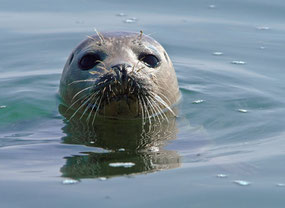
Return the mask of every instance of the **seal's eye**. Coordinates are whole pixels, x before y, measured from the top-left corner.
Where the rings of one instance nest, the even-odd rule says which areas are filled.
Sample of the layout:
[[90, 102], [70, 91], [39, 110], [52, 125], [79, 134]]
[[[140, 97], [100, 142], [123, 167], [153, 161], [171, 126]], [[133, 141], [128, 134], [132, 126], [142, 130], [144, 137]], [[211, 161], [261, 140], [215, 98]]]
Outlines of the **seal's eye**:
[[83, 56], [79, 62], [79, 67], [83, 70], [88, 70], [92, 68], [96, 65], [99, 64], [100, 61], [102, 61], [100, 56], [97, 54], [87, 54]]
[[149, 67], [154, 68], [156, 68], [159, 64], [160, 62], [158, 58], [155, 56], [151, 54], [142, 54], [139, 56], [139, 60], [145, 62], [143, 63]]

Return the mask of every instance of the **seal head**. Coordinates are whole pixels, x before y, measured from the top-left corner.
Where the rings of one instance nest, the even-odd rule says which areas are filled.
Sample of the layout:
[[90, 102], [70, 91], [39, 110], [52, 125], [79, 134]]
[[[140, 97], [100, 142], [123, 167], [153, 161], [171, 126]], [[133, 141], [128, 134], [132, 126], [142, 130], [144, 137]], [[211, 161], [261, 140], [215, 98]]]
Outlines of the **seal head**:
[[100, 33], [90, 36], [76, 47], [68, 58], [63, 71], [60, 83], [60, 95], [64, 104], [72, 113], [69, 119], [79, 115], [81, 118], [86, 117], [86, 121], [95, 120], [96, 116], [101, 116], [122, 119], [131, 119], [140, 118], [145, 119], [154, 116], [165, 115], [165, 111], [173, 112], [170, 107], [179, 100], [180, 96], [176, 75], [171, 60], [162, 46], [152, 38], [141, 33], [121, 32], [108, 32], [106, 33]]

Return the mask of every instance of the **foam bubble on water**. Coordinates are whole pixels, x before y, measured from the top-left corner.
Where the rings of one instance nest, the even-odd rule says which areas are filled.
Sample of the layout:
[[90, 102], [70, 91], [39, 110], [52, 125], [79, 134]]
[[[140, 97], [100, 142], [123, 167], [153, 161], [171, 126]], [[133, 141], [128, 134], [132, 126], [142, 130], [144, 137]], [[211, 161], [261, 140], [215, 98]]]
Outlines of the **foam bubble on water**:
[[237, 109], [237, 111], [243, 113], [247, 113], [249, 111], [245, 109]]
[[205, 100], [201, 100], [203, 99], [199, 100], [196, 100], [191, 103], [195, 104], [199, 104], [205, 102]]
[[126, 23], [133, 23], [137, 22], [137, 18], [133, 17], [134, 18], [129, 18], [124, 21]]
[[115, 15], [118, 16], [122, 17], [126, 16], [126, 14], [122, 12]]
[[251, 183], [247, 181], [239, 180], [235, 180], [234, 183], [241, 186], [249, 186]]
[[267, 26], [260, 26], [256, 28], [259, 30], [267, 30], [271, 29]]
[[62, 184], [67, 185], [76, 184], [80, 182], [78, 180], [70, 179], [66, 179], [62, 181]]
[[214, 4], [210, 5], [209, 4], [208, 8], [212, 9], [216, 8], [216, 5], [212, 5]]
[[0, 105], [0, 109], [3, 109], [7, 107], [8, 106], [3, 105], [1, 107]]
[[222, 56], [223, 54], [223, 52], [218, 51], [211, 53], [215, 56]]
[[120, 167], [129, 168], [134, 166], [135, 164], [131, 162], [118, 162], [116, 163], [109, 163], [109, 166], [112, 167]]
[[233, 61], [230, 63], [237, 65], [245, 65], [247, 63], [243, 61]]
[[217, 174], [216, 177], [219, 178], [226, 178], [229, 177], [225, 174]]

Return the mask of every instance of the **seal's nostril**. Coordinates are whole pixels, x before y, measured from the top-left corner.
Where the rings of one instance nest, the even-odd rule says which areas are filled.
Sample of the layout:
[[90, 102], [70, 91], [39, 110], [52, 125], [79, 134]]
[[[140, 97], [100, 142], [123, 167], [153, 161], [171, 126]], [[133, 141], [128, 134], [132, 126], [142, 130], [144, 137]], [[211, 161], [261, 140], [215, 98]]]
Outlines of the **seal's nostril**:
[[123, 63], [125, 64], [118, 64], [111, 67], [112, 69], [116, 71], [117, 70], [123, 73], [126, 73], [127, 72], [127, 68], [130, 68], [132, 66], [128, 64]]

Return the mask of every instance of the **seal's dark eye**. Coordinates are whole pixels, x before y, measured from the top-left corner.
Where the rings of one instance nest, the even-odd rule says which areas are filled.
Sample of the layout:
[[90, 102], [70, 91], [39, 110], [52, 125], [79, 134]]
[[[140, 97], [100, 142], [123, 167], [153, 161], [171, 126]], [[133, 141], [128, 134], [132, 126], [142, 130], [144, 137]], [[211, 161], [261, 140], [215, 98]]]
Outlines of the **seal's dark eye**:
[[155, 56], [151, 54], [142, 54], [139, 56], [139, 60], [145, 62], [143, 63], [149, 67], [154, 68], [156, 68], [159, 64], [160, 63], [158, 58]]
[[97, 54], [87, 54], [83, 56], [79, 62], [79, 67], [83, 70], [88, 70], [92, 68], [96, 65], [99, 64], [99, 61], [102, 61], [100, 56]]

